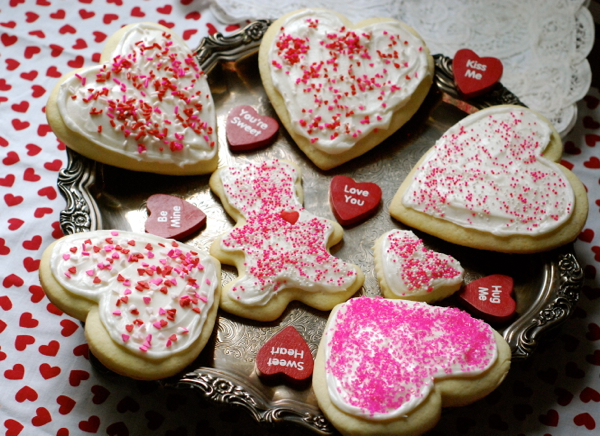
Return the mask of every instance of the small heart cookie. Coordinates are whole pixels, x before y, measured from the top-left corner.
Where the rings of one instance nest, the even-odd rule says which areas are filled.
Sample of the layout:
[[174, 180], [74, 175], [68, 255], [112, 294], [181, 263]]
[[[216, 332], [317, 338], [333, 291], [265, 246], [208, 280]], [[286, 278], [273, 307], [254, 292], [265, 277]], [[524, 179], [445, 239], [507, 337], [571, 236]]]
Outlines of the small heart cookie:
[[423, 101], [431, 85], [434, 71], [433, 59], [423, 41], [411, 27], [392, 19], [375, 18], [353, 24], [343, 16], [332, 11], [317, 9], [306, 9], [286, 14], [271, 25], [263, 38], [259, 53], [259, 66], [264, 88], [283, 125], [303, 152], [321, 169], [330, 169], [367, 152], [397, 130], [412, 117]]
[[375, 267], [384, 298], [398, 298], [419, 301], [432, 302], [443, 299], [459, 290], [463, 281], [464, 271], [459, 262], [451, 256], [436, 252], [425, 247], [422, 240], [417, 237], [412, 231], [392, 230], [378, 238], [374, 247]]
[[85, 333], [91, 352], [109, 369], [132, 378], [148, 380], [168, 377], [182, 370], [196, 358], [209, 339], [215, 322], [220, 292], [220, 265], [218, 261], [194, 247], [149, 234], [112, 230], [100, 230], [66, 236], [53, 243], [44, 251], [40, 265], [40, 282], [47, 296], [60, 309], [85, 323]]
[[502, 381], [508, 372], [511, 355], [510, 348], [502, 336], [485, 323], [456, 308], [434, 306], [420, 302], [359, 297], [337, 306], [330, 315], [316, 356], [312, 385], [320, 408], [324, 414], [343, 435], [419, 435], [434, 427], [440, 416], [442, 406], [456, 406], [469, 404], [491, 393]]
[[49, 124], [58, 138], [73, 150], [96, 161], [131, 170], [177, 175], [204, 174], [214, 171], [217, 165], [216, 117], [211, 93], [206, 78], [184, 41], [165, 26], [149, 23], [140, 23], [123, 27], [108, 40], [102, 53], [100, 65], [79, 69], [63, 76], [50, 95], [46, 112]]
[[549, 250], [573, 241], [580, 233], [587, 219], [588, 205], [586, 189], [575, 175], [559, 163], [563, 148], [559, 134], [545, 118], [529, 109], [518, 106], [503, 105], [488, 108], [472, 114], [451, 127], [421, 159], [406, 178], [395, 195], [390, 206], [391, 215], [405, 224], [450, 242], [474, 248], [511, 253], [530, 253]]

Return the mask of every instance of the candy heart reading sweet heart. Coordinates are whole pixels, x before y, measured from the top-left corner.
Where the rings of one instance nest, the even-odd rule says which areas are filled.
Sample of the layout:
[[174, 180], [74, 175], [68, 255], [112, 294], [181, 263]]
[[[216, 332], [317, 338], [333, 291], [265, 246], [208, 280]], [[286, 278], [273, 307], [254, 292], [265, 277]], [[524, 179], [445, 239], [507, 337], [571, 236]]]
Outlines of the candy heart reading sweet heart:
[[148, 218], [145, 223], [145, 231], [149, 233], [169, 239], [176, 239], [180, 240], [193, 233], [205, 225], [206, 221], [206, 215], [198, 208], [186, 201], [178, 197], [164, 194], [155, 194], [148, 198], [146, 205], [150, 213]]
[[436, 252], [425, 247], [422, 240], [417, 237], [412, 231], [392, 230], [381, 236], [376, 242], [374, 249], [376, 272], [385, 298], [399, 298], [420, 301], [433, 302], [444, 298], [459, 290], [463, 280], [464, 271], [459, 262], [451, 256]]
[[585, 187], [573, 173], [559, 163], [562, 153], [562, 142], [558, 133], [546, 119], [531, 110], [518, 106], [502, 105], [487, 108], [468, 116], [450, 128], [420, 160], [406, 178], [395, 195], [390, 206], [391, 215], [405, 224], [450, 242], [475, 248], [513, 253], [531, 253], [552, 249], [572, 241], [578, 236], [587, 219], [588, 203]]
[[374, 183], [366, 182], [358, 183], [349, 177], [340, 175], [332, 178], [330, 185], [330, 200], [334, 214], [338, 222], [343, 225], [348, 225], [362, 220], [374, 213], [380, 201], [382, 193], [381, 188]]
[[49, 124], [59, 139], [72, 149], [94, 160], [135, 171], [146, 171], [165, 174], [203, 174], [212, 172], [217, 164], [216, 118], [211, 94], [206, 78], [183, 40], [166, 27], [150, 23], [141, 23], [123, 27], [108, 40], [101, 57], [101, 65], [80, 69], [63, 76], [50, 95], [47, 113]]
[[226, 125], [226, 136], [229, 144], [229, 148], [233, 151], [243, 151], [261, 147], [271, 144], [276, 138], [278, 132], [279, 126], [276, 120], [270, 117], [259, 115], [253, 107], [246, 105], [234, 107], [228, 114]]
[[314, 363], [311, 352], [305, 340], [293, 326], [288, 326], [275, 335], [264, 344], [259, 351], [256, 358], [256, 366], [259, 373], [262, 377], [271, 378], [276, 378], [280, 376], [289, 381], [298, 383], [306, 380], [312, 375]]
[[[508, 369], [505, 360], [510, 358], [510, 351], [501, 337], [482, 321], [471, 318], [467, 313], [455, 308], [435, 306], [419, 302], [363, 297], [351, 299], [334, 309], [326, 326], [316, 359], [313, 385], [320, 407], [328, 417], [331, 409], [326, 403], [331, 402], [337, 411], [343, 412], [343, 419], [360, 418], [374, 424], [384, 421], [387, 426], [393, 419], [410, 420], [413, 411], [427, 409], [425, 416], [439, 417], [440, 395], [450, 403], [463, 395], [462, 401], [453, 404], [467, 404], [492, 391], [504, 377]], [[455, 384], [454, 389], [434, 388], [436, 384], [443, 385], [446, 378], [451, 378]], [[387, 427], [387, 432], [378, 430], [377, 434], [400, 434]], [[421, 414], [420, 425], [430, 426], [429, 419], [423, 420]], [[329, 401], [323, 401], [324, 389]], [[326, 388], [319, 386], [322, 382], [326, 382]], [[411, 431], [410, 435], [424, 432]]]
[[266, 33], [261, 44], [259, 59], [261, 78], [268, 96], [281, 121], [296, 143], [320, 169], [330, 169], [370, 150], [403, 125], [417, 110], [430, 87], [433, 74], [433, 62], [425, 45], [415, 31], [399, 21], [375, 18], [354, 24], [333, 11], [305, 9], [287, 14], [275, 22]]
[[43, 254], [40, 266], [40, 278], [43, 289], [52, 302], [63, 311], [85, 322], [86, 338], [93, 354], [110, 369], [134, 378], [145, 379], [162, 378], [179, 371], [196, 358], [210, 336], [216, 315], [220, 285], [220, 265], [216, 260], [194, 247], [149, 234], [110, 230], [101, 230], [65, 236], [48, 247]]
[[514, 314], [516, 310], [516, 303], [512, 296], [513, 292], [513, 279], [509, 276], [497, 274], [481, 278], [467, 284], [461, 292], [457, 294], [460, 301], [466, 305], [468, 309], [483, 319], [489, 322], [503, 322], [509, 320]]
[[499, 59], [492, 57], [480, 57], [470, 49], [462, 49], [457, 51], [453, 59], [452, 65], [455, 82], [461, 94], [468, 99], [484, 93], [491, 89], [495, 84], [499, 82], [503, 72], [503, 67], [502, 63]]

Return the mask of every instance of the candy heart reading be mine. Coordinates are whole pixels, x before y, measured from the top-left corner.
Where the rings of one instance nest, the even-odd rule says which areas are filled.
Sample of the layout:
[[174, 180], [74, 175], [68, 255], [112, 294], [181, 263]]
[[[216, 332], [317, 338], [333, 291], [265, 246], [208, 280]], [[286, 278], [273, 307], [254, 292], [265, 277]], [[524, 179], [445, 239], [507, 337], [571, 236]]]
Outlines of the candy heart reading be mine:
[[362, 220], [374, 213], [381, 199], [382, 193], [381, 188], [374, 183], [366, 182], [361, 183], [355, 182], [352, 178], [345, 176], [336, 176], [332, 178], [330, 186], [330, 200], [333, 212], [338, 222], [343, 225], [348, 225]]
[[82, 68], [63, 76], [50, 95], [46, 112], [50, 126], [59, 139], [69, 147], [89, 158], [129, 170], [178, 175], [210, 173], [217, 167], [216, 120], [212, 96], [205, 76], [185, 42], [166, 27], [150, 23], [139, 23], [123, 27], [108, 40], [101, 57], [100, 65]]
[[257, 355], [256, 360], [256, 366], [260, 376], [272, 379], [281, 377], [286, 380], [298, 383], [306, 380], [312, 375], [314, 364], [311, 352], [305, 340], [293, 326], [288, 326], [270, 339], [262, 346]]
[[226, 135], [229, 147], [233, 151], [244, 151], [265, 146], [270, 144], [276, 139], [279, 127], [278, 122], [273, 118], [259, 115], [253, 107], [246, 105], [234, 107], [229, 113], [226, 124]]
[[516, 303], [512, 296], [513, 292], [513, 279], [509, 276], [497, 274], [481, 278], [467, 284], [457, 295], [460, 300], [469, 310], [477, 316], [489, 322], [503, 322], [508, 320], [515, 314], [516, 308]]
[[148, 198], [146, 205], [150, 213], [148, 218], [145, 223], [145, 231], [164, 238], [181, 240], [203, 227], [206, 222], [206, 215], [199, 209], [188, 202], [178, 197], [164, 194], [155, 194]]
[[461, 94], [466, 98], [471, 98], [482, 94], [490, 90], [495, 84], [499, 82], [503, 72], [503, 67], [502, 63], [499, 59], [492, 57], [480, 57], [470, 49], [462, 49], [457, 51], [453, 59], [452, 65], [455, 82]]

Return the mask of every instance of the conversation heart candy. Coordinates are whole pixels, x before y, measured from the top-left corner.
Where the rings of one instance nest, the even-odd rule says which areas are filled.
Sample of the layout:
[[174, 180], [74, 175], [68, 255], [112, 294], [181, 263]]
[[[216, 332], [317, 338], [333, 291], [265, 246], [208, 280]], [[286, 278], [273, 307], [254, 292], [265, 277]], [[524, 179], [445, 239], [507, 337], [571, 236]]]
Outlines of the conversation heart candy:
[[339, 223], [343, 225], [349, 225], [365, 219], [369, 216], [374, 213], [381, 199], [382, 193], [381, 188], [374, 183], [357, 183], [352, 178], [345, 176], [336, 176], [332, 178], [330, 186], [330, 200], [334, 215]]
[[231, 151], [242, 151], [249, 150], [269, 145], [276, 139], [279, 128], [278, 122], [273, 118], [259, 115], [253, 107], [245, 105], [235, 107], [229, 112], [226, 124], [226, 135], [229, 145]]
[[503, 71], [503, 67], [502, 63], [499, 59], [492, 57], [479, 57], [474, 51], [467, 49], [462, 49], [457, 51], [453, 59], [453, 70], [456, 84], [461, 94], [466, 98], [471, 98], [482, 94], [490, 90], [501, 78]]
[[156, 194], [149, 197], [146, 204], [150, 214], [145, 224], [145, 231], [164, 238], [181, 240], [204, 226], [206, 222], [206, 215], [199, 209], [190, 203], [178, 197], [164, 194]]
[[312, 374], [314, 365], [312, 354], [305, 340], [293, 326], [288, 326], [275, 335], [262, 346], [257, 355], [256, 360], [256, 366], [259, 373], [262, 377], [271, 378], [281, 378], [288, 381], [300, 383], [307, 380]]
[[469, 283], [457, 295], [460, 300], [471, 312], [485, 320], [491, 322], [503, 322], [509, 320], [514, 314], [516, 310], [516, 303], [512, 296], [513, 290], [513, 279], [509, 276], [498, 274], [487, 276]]

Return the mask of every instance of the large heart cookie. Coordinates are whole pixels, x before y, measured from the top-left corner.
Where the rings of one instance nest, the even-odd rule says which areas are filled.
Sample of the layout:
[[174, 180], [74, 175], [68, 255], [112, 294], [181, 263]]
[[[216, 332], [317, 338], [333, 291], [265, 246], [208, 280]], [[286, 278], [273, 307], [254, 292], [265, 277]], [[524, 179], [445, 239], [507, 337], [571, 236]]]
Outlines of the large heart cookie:
[[502, 337], [485, 323], [456, 308], [433, 306], [419, 302], [361, 297], [349, 300], [332, 311], [319, 346], [313, 377], [313, 387], [321, 410], [343, 434], [421, 434], [435, 425], [442, 406], [463, 405], [477, 400], [493, 391], [504, 378], [510, 365], [510, 349]]
[[153, 235], [121, 231], [102, 230], [93, 232], [69, 235], [52, 244], [44, 253], [40, 267], [40, 277], [43, 288], [52, 302], [62, 310], [86, 323], [85, 332], [91, 350], [101, 362], [116, 372], [140, 379], [153, 379], [166, 377], [179, 371], [196, 358], [210, 336], [215, 320], [220, 288], [220, 265], [215, 259], [193, 247]]
[[396, 194], [390, 206], [390, 214], [404, 223], [451, 242], [476, 248], [507, 252], [524, 253], [547, 250], [567, 243], [576, 238], [585, 223], [588, 207], [585, 189], [579, 180], [568, 170], [558, 163], [562, 153], [562, 143], [558, 134], [548, 121], [529, 109], [517, 106], [496, 106], [472, 114], [450, 128], [423, 157], [407, 177]]
[[311, 9], [294, 12], [284, 16], [271, 25], [262, 41], [259, 57], [261, 77], [267, 93], [282, 122], [296, 143], [319, 168], [328, 169], [339, 165], [370, 150], [403, 125], [418, 109], [432, 83], [433, 61], [424, 43], [414, 30], [402, 23], [391, 19], [370, 19], [355, 25], [342, 16], [332, 11]]
[[460, 289], [463, 279], [464, 271], [459, 262], [451, 256], [427, 249], [421, 240], [412, 231], [393, 230], [384, 234], [376, 241], [374, 249], [375, 265], [379, 282], [384, 296], [388, 298], [399, 298], [411, 300], [431, 302], [445, 298]]
[[220, 168], [210, 177], [210, 187], [220, 198], [226, 210], [237, 222], [235, 227], [213, 242], [210, 253], [224, 263], [237, 266], [239, 276], [224, 287], [220, 305], [226, 311], [248, 318], [263, 321], [272, 321], [281, 315], [290, 301], [297, 300], [320, 310], [329, 310], [355, 293], [362, 285], [364, 277], [360, 268], [335, 257], [328, 250], [342, 240], [343, 230], [339, 224], [314, 215], [303, 207], [301, 201], [302, 195], [300, 169], [292, 162], [274, 159], [267, 161]]
[[64, 76], [55, 87], [48, 101], [47, 112], [48, 121], [58, 138], [75, 151], [100, 162], [132, 170], [169, 174], [203, 174], [212, 172], [217, 164], [216, 120], [213, 101], [205, 76], [184, 41], [164, 26], [148, 23], [140, 23], [122, 28], [109, 39], [102, 54], [100, 65], [79, 69]]

